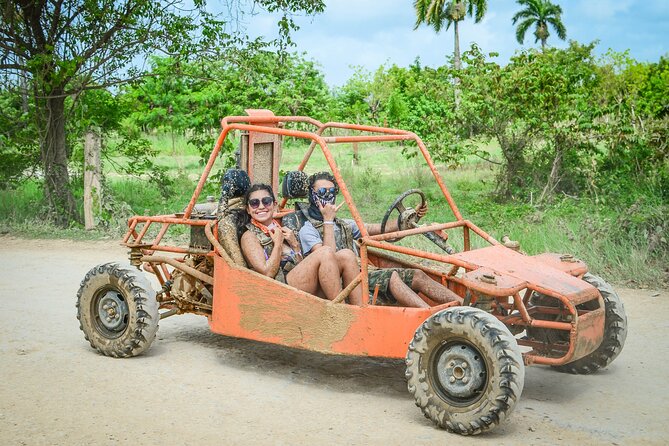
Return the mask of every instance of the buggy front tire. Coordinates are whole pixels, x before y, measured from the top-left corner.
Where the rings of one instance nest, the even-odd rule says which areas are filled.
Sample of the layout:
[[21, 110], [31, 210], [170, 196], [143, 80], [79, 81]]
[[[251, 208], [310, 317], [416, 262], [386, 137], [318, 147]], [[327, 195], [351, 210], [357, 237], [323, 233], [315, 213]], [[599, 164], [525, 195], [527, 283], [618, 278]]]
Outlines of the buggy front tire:
[[555, 367], [558, 371], [576, 374], [589, 374], [608, 366], [621, 352], [625, 343], [627, 332], [627, 317], [622, 301], [611, 285], [598, 276], [587, 273], [583, 277], [584, 281], [597, 288], [602, 296], [605, 306], [605, 316], [604, 335], [601, 344], [596, 350], [582, 358], [567, 364]]
[[418, 328], [408, 350], [406, 360], [406, 374], [408, 389], [426, 417], [448, 431], [464, 435], [475, 435], [493, 428], [510, 415], [521, 395], [524, 384], [524, 365], [521, 353], [515, 339], [506, 326], [493, 316], [479, 309], [467, 307], [457, 307], [444, 310], [431, 316]]
[[80, 323], [80, 327], [91, 346], [106, 356], [119, 357], [130, 357], [139, 355], [148, 349], [155, 337], [158, 327], [159, 316], [156, 295], [147, 279], [138, 269], [126, 264], [106, 263], [95, 267], [88, 272], [80, 285], [77, 295], [77, 317]]

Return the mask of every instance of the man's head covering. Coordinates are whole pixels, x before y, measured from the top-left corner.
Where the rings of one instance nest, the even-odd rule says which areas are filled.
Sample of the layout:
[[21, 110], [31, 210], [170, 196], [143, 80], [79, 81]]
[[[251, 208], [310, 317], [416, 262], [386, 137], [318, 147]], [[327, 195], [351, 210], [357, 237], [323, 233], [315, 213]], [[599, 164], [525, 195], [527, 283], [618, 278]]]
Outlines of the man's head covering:
[[[339, 188], [333, 175], [329, 172], [324, 171], [322, 172], [317, 172], [309, 177], [309, 191], [308, 196], [310, 205], [308, 209], [309, 215], [314, 219], [322, 221], [323, 217], [317, 204], [319, 200], [322, 206], [327, 203], [334, 204]], [[319, 180], [326, 180], [332, 182], [334, 185], [335, 190], [333, 194], [329, 191], [323, 194], [319, 194], [314, 191], [314, 184]]]

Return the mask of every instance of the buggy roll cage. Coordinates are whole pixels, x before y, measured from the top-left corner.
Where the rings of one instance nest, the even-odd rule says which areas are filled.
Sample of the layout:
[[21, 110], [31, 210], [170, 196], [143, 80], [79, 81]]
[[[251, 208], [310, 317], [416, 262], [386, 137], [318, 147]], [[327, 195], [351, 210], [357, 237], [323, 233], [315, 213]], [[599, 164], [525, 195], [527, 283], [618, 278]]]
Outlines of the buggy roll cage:
[[[413, 132], [383, 127], [331, 122], [324, 123], [306, 116], [276, 116], [275, 115], [231, 116], [221, 120], [222, 129], [185, 211], [181, 213], [152, 216], [133, 216], [128, 219], [129, 228], [121, 243], [130, 248], [131, 263], [156, 275], [161, 287], [172, 278], [166, 265], [170, 265], [210, 285], [214, 283], [213, 277], [184, 264], [183, 260], [154, 254], [160, 252], [222, 257], [230, 265], [233, 261], [218, 240], [217, 220], [191, 218], [196, 203], [229, 132], [236, 130], [312, 140], [298, 168], [301, 172], [306, 166], [316, 146], [320, 147], [331, 170], [339, 185], [340, 191], [362, 235], [360, 241], [361, 272], [332, 303], [342, 302], [357, 284], [368, 290], [369, 253], [378, 261], [389, 260], [403, 266], [420, 269], [463, 296], [468, 289], [496, 298], [513, 298], [509, 303], [498, 302], [509, 314], [503, 318], [504, 323], [565, 331], [570, 333], [570, 343], [563, 356], [558, 358], [532, 354], [525, 354], [525, 361], [553, 365], [562, 364], [574, 355], [576, 334], [571, 323], [536, 319], [531, 315], [538, 311], [556, 312], [549, 307], [533, 307], [528, 303], [533, 290], [558, 299], [566, 311], [575, 316], [586, 315], [589, 311], [575, 309], [578, 303], [555, 291], [535, 283], [509, 287], [499, 287], [456, 276], [461, 267], [470, 272], [477, 270], [477, 266], [458, 254], [448, 255], [432, 253], [408, 247], [391, 244], [387, 240], [434, 231], [463, 228], [463, 252], [471, 251], [470, 230], [493, 246], [502, 244], [470, 221], [463, 218], [443, 181], [422, 140]], [[428, 165], [456, 220], [451, 222], [435, 224], [371, 236], [365, 226], [328, 145], [340, 143], [385, 142], [391, 141], [414, 141]], [[211, 249], [187, 248], [163, 244], [162, 241], [170, 226], [174, 225], [203, 226], [205, 234], [211, 245]], [[442, 271], [387, 255], [382, 250], [435, 261], [452, 266], [448, 272]], [[370, 135], [348, 134], [338, 136], [322, 136], [328, 128], [376, 134]], [[294, 130], [282, 126], [288, 123], [300, 123], [315, 126], [315, 131]], [[143, 240], [153, 222], [162, 226], [153, 240], [147, 243]], [[579, 261], [566, 273], [580, 277], [587, 271], [587, 267]], [[195, 309], [191, 312], [211, 316], [211, 307]], [[279, 217], [290, 213], [284, 209], [287, 199], [282, 198]], [[533, 347], [532, 342], [519, 340], [520, 344]], [[438, 307], [445, 308], [459, 303], [451, 302]]]
[[[176, 215], [164, 215], [152, 217], [140, 216], [132, 217], [129, 222], [130, 229], [123, 240], [123, 244], [138, 246], [151, 251], [163, 251], [177, 253], [193, 253], [191, 249], [162, 245], [161, 241], [171, 224], [180, 224], [208, 226], [211, 222], [191, 219], [192, 212], [230, 130], [236, 130], [292, 137], [311, 140], [309, 147], [297, 169], [303, 172], [317, 144], [321, 149], [327, 162], [339, 186], [341, 194], [362, 234], [360, 254], [362, 262], [362, 287], [366, 290], [367, 274], [367, 247], [370, 247], [454, 265], [453, 276], [459, 267], [466, 267], [466, 264], [451, 256], [431, 253], [389, 243], [386, 240], [435, 231], [451, 229], [462, 227], [464, 251], [470, 251], [470, 230], [491, 244], [498, 245], [498, 241], [470, 221], [463, 219], [450, 193], [444, 183], [422, 140], [413, 132], [383, 127], [332, 122], [323, 123], [310, 117], [302, 116], [291, 116], [257, 115], [255, 116], [229, 116], [221, 120], [222, 130], [215, 144], [193, 194], [182, 216]], [[393, 141], [411, 141], [415, 142], [431, 171], [456, 220], [451, 222], [432, 225], [370, 236], [358, 211], [328, 145], [342, 143], [373, 142], [390, 142]], [[152, 243], [145, 244], [141, 243], [151, 223], [162, 223], [162, 228]], [[373, 135], [348, 134], [339, 136], [322, 136], [327, 129], [338, 129], [359, 132], [377, 133]], [[317, 129], [313, 132], [283, 128], [286, 123], [300, 123], [314, 126]], [[283, 198], [280, 203], [280, 216], [287, 213], [284, 208], [288, 198]], [[138, 234], [136, 229], [141, 222], [145, 224]], [[224, 252], [215, 248], [217, 254], [225, 256]], [[210, 233], [217, 235], [217, 231], [210, 229]], [[133, 236], [132, 242], [128, 243]]]

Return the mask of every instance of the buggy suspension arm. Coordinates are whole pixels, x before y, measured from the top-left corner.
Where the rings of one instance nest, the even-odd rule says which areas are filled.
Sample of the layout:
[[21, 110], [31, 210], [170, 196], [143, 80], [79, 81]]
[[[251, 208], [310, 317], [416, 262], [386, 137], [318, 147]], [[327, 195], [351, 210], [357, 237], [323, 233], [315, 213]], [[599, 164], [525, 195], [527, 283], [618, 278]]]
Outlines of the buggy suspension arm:
[[179, 270], [196, 278], [197, 279], [210, 285], [213, 285], [213, 278], [210, 276], [201, 272], [196, 269], [184, 264], [173, 258], [164, 256], [143, 256], [140, 260], [144, 262], [157, 263], [165, 263], [170, 265]]

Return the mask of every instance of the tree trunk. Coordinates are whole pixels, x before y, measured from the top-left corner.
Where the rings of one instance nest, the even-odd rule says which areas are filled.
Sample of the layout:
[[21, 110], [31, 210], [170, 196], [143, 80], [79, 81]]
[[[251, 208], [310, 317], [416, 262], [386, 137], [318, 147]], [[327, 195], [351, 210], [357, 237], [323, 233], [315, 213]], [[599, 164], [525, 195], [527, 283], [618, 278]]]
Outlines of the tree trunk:
[[[21, 109], [25, 114], [29, 113], [28, 88], [27, 74], [24, 71], [19, 74], [19, 86], [21, 97]], [[20, 58], [22, 64], [25, 63], [24, 59]]]
[[540, 203], [544, 202], [544, 200], [550, 197], [554, 192], [558, 184], [561, 168], [564, 153], [563, 152], [562, 145], [558, 143], [556, 146], [556, 151], [551, 170], [549, 177], [545, 186], [538, 201]]
[[456, 70], [460, 70], [461, 68], [460, 46], [459, 45], [459, 21], [455, 20], [454, 23], [454, 65]]
[[[459, 23], [456, 19], [454, 22], [454, 66], [456, 71], [461, 70], [461, 62], [459, 42]], [[454, 79], [454, 92], [455, 108], [458, 109], [461, 101], [460, 94], [460, 79], [457, 75]]]
[[100, 155], [101, 151], [101, 137], [98, 132], [94, 131], [93, 129], [89, 129], [86, 133], [84, 140], [84, 215], [85, 229], [88, 230], [95, 228], [95, 215], [99, 213], [101, 201], [101, 185], [100, 181], [101, 169]]
[[505, 198], [510, 198], [517, 187], [522, 187], [524, 180], [524, 176], [526, 169], [526, 164], [524, 150], [526, 144], [525, 141], [520, 141], [512, 135], [510, 136], [504, 133], [504, 131], [497, 131], [496, 138], [500, 146], [505, 162], [497, 189], [497, 194]]
[[46, 132], [41, 142], [41, 158], [44, 171], [44, 188], [45, 196], [51, 212], [53, 221], [59, 226], [66, 227], [73, 221], [81, 223], [81, 218], [77, 211], [75, 199], [70, 188], [68, 165], [68, 157], [66, 145], [64, 106], [65, 98], [60, 91], [54, 91], [46, 101], [45, 119], [46, 127]]
[[359, 163], [359, 159], [358, 144], [357, 142], [353, 142], [352, 144], [353, 148], [353, 165], [358, 165]]

